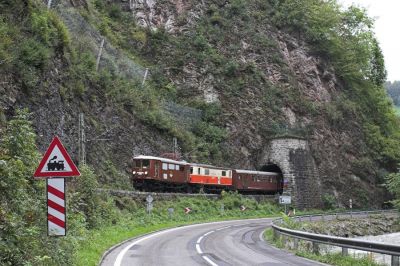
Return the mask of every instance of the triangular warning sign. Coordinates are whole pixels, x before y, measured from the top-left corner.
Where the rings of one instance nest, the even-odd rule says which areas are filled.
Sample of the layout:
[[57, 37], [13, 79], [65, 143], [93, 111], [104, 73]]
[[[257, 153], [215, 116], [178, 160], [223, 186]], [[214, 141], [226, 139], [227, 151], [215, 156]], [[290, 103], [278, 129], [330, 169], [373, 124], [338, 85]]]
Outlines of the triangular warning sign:
[[57, 136], [53, 138], [53, 139], [49, 147], [43, 157], [39, 165], [34, 174], [34, 177], [60, 177], [77, 176], [81, 176], [79, 171], [71, 159], [69, 155]]

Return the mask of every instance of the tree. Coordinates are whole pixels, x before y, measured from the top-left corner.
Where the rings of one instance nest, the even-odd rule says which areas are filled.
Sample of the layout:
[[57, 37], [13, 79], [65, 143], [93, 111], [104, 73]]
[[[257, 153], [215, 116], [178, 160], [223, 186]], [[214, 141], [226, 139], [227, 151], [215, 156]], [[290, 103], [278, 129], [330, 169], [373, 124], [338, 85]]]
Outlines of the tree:
[[44, 253], [41, 250], [41, 235], [40, 224], [45, 224], [45, 211], [43, 202], [45, 202], [45, 192], [43, 182], [34, 182], [32, 176], [34, 169], [38, 162], [39, 154], [36, 148], [35, 139], [35, 135], [29, 117], [29, 112], [26, 109], [22, 110], [17, 110], [15, 117], [8, 122], [0, 146], [0, 232], [0, 264], [21, 265], [29, 261], [34, 261], [36, 258], [31, 254], [36, 254], [39, 256]]
[[400, 173], [391, 173], [393, 174], [389, 174], [386, 179], [386, 186], [389, 191], [393, 194], [394, 198], [394, 199], [392, 202], [396, 208], [400, 209]]

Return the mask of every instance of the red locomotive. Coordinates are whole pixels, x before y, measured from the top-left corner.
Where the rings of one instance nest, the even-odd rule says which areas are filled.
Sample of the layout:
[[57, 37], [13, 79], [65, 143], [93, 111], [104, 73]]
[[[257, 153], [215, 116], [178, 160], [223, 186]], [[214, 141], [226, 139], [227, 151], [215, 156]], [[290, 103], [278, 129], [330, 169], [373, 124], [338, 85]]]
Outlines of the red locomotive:
[[201, 191], [215, 193], [224, 190], [228, 191], [233, 190], [243, 193], [250, 193], [265, 194], [282, 193], [283, 189], [283, 180], [282, 173], [232, 169], [217, 167], [209, 165], [191, 163], [158, 157], [148, 156], [138, 156], [133, 158], [132, 181], [134, 187], [139, 190], [148, 191], [174, 191], [197, 192]]

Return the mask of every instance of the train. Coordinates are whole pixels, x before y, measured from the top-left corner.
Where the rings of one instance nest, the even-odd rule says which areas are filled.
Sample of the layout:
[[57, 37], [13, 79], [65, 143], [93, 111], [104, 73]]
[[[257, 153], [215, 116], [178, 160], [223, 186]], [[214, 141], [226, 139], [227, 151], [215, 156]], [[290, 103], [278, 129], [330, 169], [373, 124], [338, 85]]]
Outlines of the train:
[[236, 169], [220, 167], [204, 164], [193, 163], [160, 157], [141, 155], [133, 158], [133, 162], [131, 180], [134, 188], [140, 191], [159, 192], [214, 193], [219, 193], [222, 191], [236, 191], [243, 194], [283, 194], [284, 185], [282, 173]]

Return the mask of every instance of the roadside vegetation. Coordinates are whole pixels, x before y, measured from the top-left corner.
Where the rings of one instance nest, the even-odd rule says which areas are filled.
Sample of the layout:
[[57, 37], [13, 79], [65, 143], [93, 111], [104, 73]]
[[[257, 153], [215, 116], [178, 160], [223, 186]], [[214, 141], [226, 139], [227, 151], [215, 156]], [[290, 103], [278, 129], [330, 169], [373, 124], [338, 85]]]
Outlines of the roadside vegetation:
[[[355, 258], [351, 256], [344, 256], [340, 253], [315, 254], [311, 250], [313, 246], [303, 243], [304, 247], [300, 250], [294, 250], [288, 249], [288, 251], [293, 252], [295, 255], [324, 263], [331, 265], [344, 266], [380, 266], [381, 264], [374, 262], [371, 258], [367, 257], [359, 258]], [[269, 227], [264, 233], [264, 237], [267, 242], [281, 249], [287, 249], [280, 238], [274, 239], [273, 236], [273, 229]], [[299, 246], [301, 247], [302, 243], [300, 241]], [[295, 227], [291, 229], [296, 229]]]
[[[84, 165], [79, 167], [82, 176], [67, 179], [67, 236], [62, 238], [56, 237], [48, 237], [46, 230], [46, 192], [44, 180], [33, 180], [32, 175], [40, 160], [40, 156], [35, 143], [36, 137], [29, 119], [29, 114], [27, 110], [18, 110], [16, 116], [6, 123], [5, 127], [0, 129], [2, 140], [0, 144], [0, 173], [2, 177], [0, 183], [0, 265], [96, 265], [104, 251], [114, 245], [126, 239], [145, 233], [169, 227], [186, 224], [229, 219], [240, 219], [272, 216], [277, 214], [281, 211], [279, 207], [269, 202], [263, 202], [259, 203], [235, 193], [223, 193], [220, 199], [209, 199], [201, 196], [194, 198], [181, 198], [169, 201], [154, 201], [154, 208], [150, 214], [146, 212], [145, 202], [138, 202], [126, 197], [115, 197], [96, 191], [99, 186], [98, 177], [90, 167]], [[192, 212], [185, 214], [184, 208], [190, 208]], [[241, 206], [246, 206], [245, 212], [240, 210]], [[168, 208], [174, 208], [173, 213], [168, 212]]]

